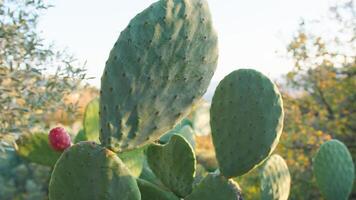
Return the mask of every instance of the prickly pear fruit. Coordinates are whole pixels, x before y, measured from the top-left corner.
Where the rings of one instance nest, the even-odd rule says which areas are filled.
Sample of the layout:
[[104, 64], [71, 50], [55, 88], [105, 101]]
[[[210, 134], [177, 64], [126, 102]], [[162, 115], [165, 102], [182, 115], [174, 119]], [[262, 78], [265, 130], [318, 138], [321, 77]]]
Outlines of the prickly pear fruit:
[[216, 152], [217, 158], [222, 174], [227, 177], [236, 177], [244, 174], [256, 167], [272, 153], [278, 143], [282, 131], [284, 114], [283, 113], [282, 98], [275, 84], [268, 78], [260, 72], [250, 69], [240, 69], [231, 73], [220, 82], [213, 97], [210, 113], [210, 120], [212, 131], [212, 137]]
[[71, 146], [71, 140], [69, 135], [64, 128], [60, 127], [56, 127], [56, 128], [51, 129], [48, 137], [50, 146], [56, 151], [62, 152], [63, 151], [69, 147]]
[[347, 200], [352, 190], [353, 185], [355, 178], [355, 167], [353, 162], [352, 157], [346, 146], [341, 142], [335, 139], [329, 141], [322, 144], [316, 155], [314, 159], [313, 166], [313, 171], [316, 178], [317, 184], [320, 188], [321, 192], [327, 200]]
[[289, 193], [290, 191], [291, 179], [287, 164], [281, 156], [274, 154], [266, 161], [262, 169], [261, 176], [261, 200], [288, 200]]
[[101, 81], [100, 108], [100, 140], [103, 145], [115, 151], [125, 151], [142, 146], [158, 139], [165, 133], [170, 130], [189, 113], [190, 107], [196, 103], [206, 91], [215, 70], [218, 58], [217, 35], [213, 29], [211, 16], [206, 0], [160, 0], [133, 18], [125, 30], [121, 34], [110, 53]]
[[131, 176], [129, 170], [115, 153], [92, 142], [79, 142], [66, 150], [59, 159], [54, 167], [49, 185], [49, 199], [52, 200], [107, 200], [116, 200], [120, 199], [125, 200], [139, 200], [141, 199], [139, 190], [135, 178]]

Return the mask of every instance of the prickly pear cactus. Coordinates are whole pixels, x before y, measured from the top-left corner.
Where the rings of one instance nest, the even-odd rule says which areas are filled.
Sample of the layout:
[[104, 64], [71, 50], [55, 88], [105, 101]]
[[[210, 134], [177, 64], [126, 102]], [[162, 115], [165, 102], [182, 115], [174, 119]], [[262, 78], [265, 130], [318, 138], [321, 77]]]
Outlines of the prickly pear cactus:
[[81, 129], [81, 131], [80, 129], [75, 137], [74, 142], [75, 144], [80, 142], [83, 141], [87, 141], [87, 139], [85, 133], [83, 129]]
[[167, 133], [162, 136], [159, 140], [160, 143], [165, 144], [169, 142], [170, 138], [174, 135], [179, 135], [185, 138], [189, 143], [192, 147], [194, 150], [195, 146], [195, 133], [192, 127], [192, 124], [190, 120], [186, 119], [182, 120], [177, 126], [176, 124], [176, 127]]
[[135, 179], [131, 176], [129, 171], [115, 153], [92, 142], [80, 142], [65, 151], [55, 165], [51, 178], [49, 186], [49, 200], [66, 200], [70, 199], [81, 200], [114, 200], [118, 199], [133, 200], [140, 200], [140, 193]]
[[99, 99], [97, 98], [89, 102], [87, 106], [86, 107], [83, 120], [83, 126], [86, 139], [86, 140], [90, 141], [99, 142], [99, 134], [100, 128], [99, 129], [100, 124], [99, 121]]
[[218, 161], [222, 174], [227, 177], [233, 177], [243, 175], [260, 164], [264, 159], [268, 157], [275, 148], [282, 132], [283, 120], [283, 115], [282, 98], [277, 88], [272, 81], [261, 73], [251, 69], [241, 69], [231, 73], [222, 80], [218, 86], [213, 97], [210, 113], [211, 119], [212, 136], [217, 156]]
[[33, 134], [25, 134], [20, 137], [16, 142], [16, 151], [19, 156], [29, 161], [39, 164], [47, 166], [53, 167], [60, 156], [61, 152], [54, 151], [50, 146], [49, 143], [48, 138], [48, 134], [42, 133], [37, 133]]
[[171, 192], [165, 190], [149, 182], [142, 179], [137, 179], [137, 182], [140, 189], [141, 195], [141, 200], [178, 200], [180, 199]]
[[146, 159], [144, 152], [146, 149], [146, 147], [143, 147], [139, 148], [118, 154], [119, 157], [124, 163], [134, 177], [139, 177], [142, 171], [145, 159]]
[[227, 179], [221, 175], [216, 173], [212, 173], [208, 175], [207, 175], [201, 182], [194, 190], [185, 200], [220, 200], [243, 200], [242, 196], [241, 195], [241, 191], [237, 183], [235, 182], [231, 179]]
[[184, 197], [191, 193], [194, 179], [195, 171], [196, 166], [195, 155], [192, 148], [186, 140], [181, 136], [177, 135], [173, 135], [170, 140], [169, 143], [163, 146], [161, 145], [151, 145], [147, 150], [147, 157], [149, 165], [152, 170], [157, 177], [161, 180], [163, 184], [167, 187], [179, 197]]
[[288, 200], [289, 193], [290, 191], [291, 179], [287, 164], [281, 156], [274, 154], [266, 161], [262, 169], [261, 176], [261, 200]]
[[323, 144], [322, 144], [316, 155], [314, 159], [313, 167], [313, 171], [316, 178], [317, 183], [322, 193], [327, 200], [346, 200], [350, 195], [355, 178], [355, 167], [350, 153], [345, 145], [341, 142], [337, 140], [331, 140]]
[[100, 141], [105, 146], [115, 151], [122, 151], [135, 148], [156, 140], [163, 134], [168, 131], [188, 113], [191, 105], [205, 93], [215, 70], [218, 58], [217, 41], [217, 35], [213, 29], [211, 17], [206, 0], [160, 0], [133, 18], [127, 27], [121, 34], [110, 54], [101, 81], [100, 108], [100, 122], [101, 126]]

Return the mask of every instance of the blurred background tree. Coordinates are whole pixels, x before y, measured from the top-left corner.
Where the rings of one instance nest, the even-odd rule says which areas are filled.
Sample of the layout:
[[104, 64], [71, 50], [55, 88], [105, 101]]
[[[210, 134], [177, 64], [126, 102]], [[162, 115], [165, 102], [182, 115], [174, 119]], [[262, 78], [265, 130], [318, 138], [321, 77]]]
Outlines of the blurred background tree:
[[[320, 195], [315, 183], [312, 173], [312, 159], [321, 143], [332, 138], [338, 139], [345, 143], [351, 152], [354, 162], [356, 158], [356, 37], [356, 8], [353, 0], [339, 1], [335, 6], [331, 7], [327, 18], [318, 21], [302, 22], [297, 33], [286, 49], [294, 62], [294, 68], [285, 77], [286, 82], [284, 96], [286, 115], [284, 133], [278, 151], [286, 158], [291, 171], [293, 181], [291, 192], [291, 199], [319, 199]], [[356, 198], [355, 184], [351, 198]]]
[[[48, 129], [51, 122], [51, 118], [60, 112], [66, 114], [59, 122], [63, 124], [69, 124], [76, 120], [78, 116], [78, 101], [73, 101], [73, 94], [81, 94], [77, 91], [83, 90], [84, 86], [82, 80], [87, 78], [84, 68], [79, 66], [78, 61], [72, 56], [65, 51], [56, 49], [53, 45], [47, 45], [36, 29], [39, 18], [51, 5], [42, 0], [0, 0], [0, 108], [1, 112], [0, 119], [0, 148], [4, 146], [6, 141], [10, 142], [20, 134], [41, 130]], [[79, 96], [75, 99], [79, 100]]]

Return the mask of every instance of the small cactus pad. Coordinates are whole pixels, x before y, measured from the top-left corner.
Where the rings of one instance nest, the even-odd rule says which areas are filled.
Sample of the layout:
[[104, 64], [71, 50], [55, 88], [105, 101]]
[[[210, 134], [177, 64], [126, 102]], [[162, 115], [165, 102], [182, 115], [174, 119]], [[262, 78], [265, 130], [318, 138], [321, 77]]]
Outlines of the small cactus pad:
[[211, 116], [210, 120], [212, 131], [212, 137], [216, 152], [217, 158], [222, 174], [227, 177], [233, 177], [243, 175], [257, 166], [272, 153], [278, 143], [282, 131], [284, 115], [281, 96], [277, 88], [272, 81], [261, 73], [251, 69], [240, 69], [231, 73], [220, 82], [213, 97], [210, 113]]
[[103, 145], [115, 151], [123, 151], [142, 146], [156, 140], [187, 115], [192, 105], [205, 93], [216, 68], [218, 56], [217, 41], [217, 35], [213, 29], [211, 17], [206, 0], [160, 0], [149, 7], [132, 19], [127, 27], [121, 34], [110, 53], [101, 81], [100, 110], [100, 122], [101, 126], [100, 139]]
[[74, 142], [75, 144], [80, 142], [83, 141], [87, 141], [87, 139], [85, 133], [83, 129], [80, 129], [75, 137]]
[[163, 146], [161, 145], [152, 145], [148, 147], [147, 151], [147, 155], [148, 163], [150, 167], [154, 173], [162, 182], [162, 183], [178, 196], [183, 197], [191, 193], [194, 179], [196, 164], [195, 159], [195, 155], [192, 148], [186, 140], [182, 137], [178, 135], [173, 135], [170, 140], [169, 143]]
[[179, 200], [179, 198], [172, 193], [172, 192], [164, 190], [153, 184], [149, 182], [142, 179], [137, 179], [137, 182], [140, 190], [141, 196], [141, 200]]
[[131, 176], [129, 171], [121, 160], [117, 157], [115, 153], [92, 142], [81, 142], [76, 144], [64, 152], [54, 167], [49, 186], [49, 199], [52, 200], [114, 200], [120, 199], [125, 200], [140, 200], [140, 193], [135, 179]]
[[43, 165], [53, 167], [59, 158], [62, 153], [54, 150], [50, 147], [48, 139], [48, 134], [42, 133], [37, 133], [33, 134], [25, 134], [20, 137], [16, 142], [16, 151], [18, 155], [32, 162]]
[[261, 200], [288, 200], [289, 193], [290, 191], [291, 179], [287, 164], [281, 156], [274, 154], [266, 161], [262, 169], [261, 174]]
[[341, 142], [337, 140], [331, 140], [323, 144], [322, 144], [316, 155], [314, 159], [313, 167], [313, 171], [316, 178], [317, 183], [322, 193], [327, 200], [346, 200], [350, 195], [355, 177], [355, 167], [350, 153], [345, 145]]
[[140, 175], [139, 178], [147, 181], [156, 185], [164, 187], [164, 185], [162, 183], [152, 171], [147, 161], [147, 155], [146, 158], [144, 161], [142, 170]]
[[100, 124], [99, 115], [99, 100], [100, 99], [96, 98], [91, 101], [90, 101], [86, 107], [83, 120], [83, 126], [86, 139], [89, 141], [99, 142], [99, 135], [100, 127], [99, 129]]
[[235, 182], [231, 179], [227, 179], [221, 175], [215, 173], [211, 173], [203, 179], [200, 183], [193, 191], [185, 200], [243, 200], [242, 196], [241, 195], [241, 191], [237, 183]]
[[167, 133], [162, 136], [159, 141], [161, 144], [165, 144], [169, 142], [170, 138], [174, 135], [180, 135], [186, 139], [193, 148], [194, 150], [195, 146], [195, 139], [194, 135], [195, 135], [194, 131], [192, 127], [192, 123], [187, 119], [184, 119], [182, 122], [177, 125], [176, 126], [176, 127]]
[[118, 154], [119, 157], [124, 163], [134, 177], [139, 177], [142, 171], [144, 162], [146, 158], [144, 152], [146, 148], [146, 146], [144, 147], [139, 148], [129, 151], [123, 152]]

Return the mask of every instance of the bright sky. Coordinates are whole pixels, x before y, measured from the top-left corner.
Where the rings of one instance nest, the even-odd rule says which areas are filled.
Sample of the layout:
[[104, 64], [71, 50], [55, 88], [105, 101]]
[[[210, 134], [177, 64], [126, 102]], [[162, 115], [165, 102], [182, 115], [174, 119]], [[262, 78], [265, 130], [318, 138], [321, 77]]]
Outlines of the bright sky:
[[[310, 19], [316, 18], [325, 14], [329, 5], [328, 0], [208, 0], [213, 17], [215, 27], [219, 35], [219, 46], [220, 52], [218, 68], [213, 78], [211, 86], [208, 91], [210, 96], [216, 85], [222, 78], [230, 72], [239, 68], [253, 68], [259, 70], [275, 79], [288, 71], [291, 67], [292, 63], [283, 57], [286, 44], [297, 28], [301, 18]], [[41, 19], [39, 26], [44, 38], [55, 43], [59, 48], [66, 48], [82, 61], [87, 61], [88, 75], [96, 78], [89, 82], [100, 88], [100, 79], [106, 60], [113, 45], [121, 32], [127, 25], [131, 18], [156, 0], [142, 0], [138, 1], [128, 0], [107, 0], [103, 1], [93, 0], [59, 0], [54, 2], [55, 7], [50, 9]]]

